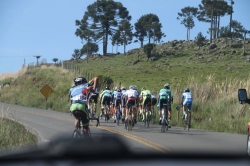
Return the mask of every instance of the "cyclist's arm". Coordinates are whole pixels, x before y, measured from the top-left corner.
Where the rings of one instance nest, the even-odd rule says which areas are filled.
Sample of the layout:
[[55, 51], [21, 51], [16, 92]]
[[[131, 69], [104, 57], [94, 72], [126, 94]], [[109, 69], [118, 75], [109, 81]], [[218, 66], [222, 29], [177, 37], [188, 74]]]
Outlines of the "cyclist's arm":
[[92, 88], [90, 88], [92, 93], [93, 92], [96, 90], [98, 83], [98, 77], [95, 77], [89, 81], [89, 85], [90, 84]]

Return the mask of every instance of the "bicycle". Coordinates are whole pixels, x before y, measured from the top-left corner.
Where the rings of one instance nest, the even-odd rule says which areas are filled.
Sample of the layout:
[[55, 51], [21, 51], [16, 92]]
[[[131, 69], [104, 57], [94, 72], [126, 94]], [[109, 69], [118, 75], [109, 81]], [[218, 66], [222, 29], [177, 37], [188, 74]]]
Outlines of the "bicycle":
[[[84, 137], [83, 131], [82, 128], [83, 127], [82, 123], [81, 116], [79, 116], [77, 117], [79, 124], [78, 122], [77, 129], [74, 130], [72, 136], [74, 138], [79, 138]], [[99, 124], [100, 126], [99, 117], [97, 118], [89, 118], [89, 120], [97, 120], [96, 128]], [[91, 134], [89, 126], [88, 128], [88, 137], [86, 138], [91, 138]], [[82, 112], [80, 111], [76, 111], [77, 114], [81, 114]], [[72, 112], [71, 115], [72, 117]]]
[[89, 117], [94, 118], [96, 115], [96, 111], [97, 110], [93, 109], [92, 103], [93, 104], [92, 100], [90, 103], [91, 103], [89, 106], [88, 110], [89, 114]]
[[118, 127], [119, 125], [119, 121], [121, 120], [122, 116], [122, 112], [119, 104], [117, 111], [116, 112], [116, 120]]
[[154, 105], [151, 110], [151, 118], [152, 124], [154, 124], [156, 120], [156, 113], [154, 109]]
[[144, 118], [145, 116], [144, 123], [144, 127], [147, 127], [145, 126], [149, 127], [149, 124], [151, 119], [150, 115], [151, 117], [151, 108], [149, 107], [151, 107], [150, 103], [145, 105], [147, 106], [144, 108]]
[[104, 108], [102, 110], [102, 118], [104, 114], [105, 123], [106, 121], [108, 124], [108, 121], [110, 117], [109, 118], [109, 114], [108, 109], [109, 111], [107, 104], [108, 103], [105, 103]]
[[190, 128], [191, 126], [191, 113], [189, 109], [188, 110], [189, 104], [188, 104], [184, 106], [184, 114], [182, 120], [182, 124], [184, 129], [184, 131], [187, 127], [189, 131]]
[[168, 109], [169, 105], [164, 103], [163, 102], [163, 107], [161, 119], [161, 132], [163, 132], [164, 133], [166, 129], [167, 131], [169, 126], [168, 121], [168, 111], [169, 107]]
[[132, 131], [132, 122], [133, 124], [132, 115], [132, 105], [128, 105], [129, 109], [128, 115], [129, 114], [127, 118], [124, 123], [124, 128], [129, 131]]

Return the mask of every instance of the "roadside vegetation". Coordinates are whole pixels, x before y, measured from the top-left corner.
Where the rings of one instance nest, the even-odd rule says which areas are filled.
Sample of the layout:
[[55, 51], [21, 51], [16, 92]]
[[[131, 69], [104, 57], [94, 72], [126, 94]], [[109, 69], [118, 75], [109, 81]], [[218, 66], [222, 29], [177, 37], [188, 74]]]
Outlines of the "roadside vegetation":
[[[178, 41], [173, 41], [155, 47], [154, 56], [158, 59], [152, 60], [148, 59], [146, 54], [139, 49], [129, 51], [126, 55], [122, 54], [106, 56], [93, 55], [88, 58], [88, 62], [84, 59], [70, 60], [63, 63], [64, 68], [42, 65], [44, 66], [30, 68], [23, 74], [16, 78], [11, 82], [10, 86], [2, 88], [0, 101], [2, 102], [65, 112], [69, 112], [68, 93], [76, 76], [83, 75], [88, 78], [96, 76], [100, 77], [100, 87], [101, 91], [108, 84], [111, 88], [124, 86], [128, 88], [130, 84], [138, 85], [139, 91], [143, 86], [150, 90], [156, 95], [165, 83], [169, 83], [174, 96], [174, 100], [172, 116], [172, 125], [177, 126], [181, 126], [181, 122], [177, 118], [177, 113], [176, 106], [180, 103], [182, 91], [187, 87], [190, 88], [194, 98], [192, 122], [192, 128], [211, 130], [216, 131], [246, 134], [246, 126], [250, 117], [249, 106], [239, 104], [237, 99], [238, 95], [237, 92], [238, 88], [243, 88], [250, 89], [250, 81], [247, 56], [242, 56], [240, 47], [233, 49], [229, 47], [222, 48], [223, 42], [219, 40], [217, 44], [218, 50], [210, 50], [208, 44], [200, 48], [204, 52], [199, 52], [195, 45], [182, 44]], [[40, 92], [41, 88], [47, 84], [55, 91], [46, 99]], [[164, 55], [163, 53], [170, 50], [174, 43], [177, 48], [182, 47], [182, 49], [175, 49], [175, 53], [171, 55]], [[249, 51], [249, 42], [246, 47]], [[185, 47], [190, 47], [187, 51]]]

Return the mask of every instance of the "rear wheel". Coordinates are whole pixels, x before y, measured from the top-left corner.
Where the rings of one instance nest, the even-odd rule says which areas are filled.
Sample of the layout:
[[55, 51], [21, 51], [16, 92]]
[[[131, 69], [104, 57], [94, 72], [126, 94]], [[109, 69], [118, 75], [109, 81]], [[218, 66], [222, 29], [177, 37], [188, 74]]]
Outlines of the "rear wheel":
[[127, 129], [128, 131], [132, 131], [132, 119], [127, 119]]
[[188, 111], [187, 116], [187, 123], [188, 131], [190, 129], [191, 125], [191, 112]]
[[248, 129], [247, 142], [247, 152], [250, 157], [250, 138], [249, 129]]
[[80, 138], [81, 136], [81, 134], [79, 130], [75, 129], [73, 132], [72, 137], [75, 138]]

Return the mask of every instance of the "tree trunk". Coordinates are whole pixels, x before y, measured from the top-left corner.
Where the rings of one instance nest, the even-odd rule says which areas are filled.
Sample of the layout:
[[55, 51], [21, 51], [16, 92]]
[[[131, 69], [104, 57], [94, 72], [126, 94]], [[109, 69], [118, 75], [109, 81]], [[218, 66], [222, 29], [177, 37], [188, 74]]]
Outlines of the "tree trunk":
[[230, 47], [232, 45], [232, 41], [233, 37], [232, 32], [232, 25], [231, 27], [232, 19], [232, 14], [233, 8], [233, 4], [232, 0], [231, 1], [231, 8], [232, 10], [230, 16], [230, 32], [231, 36]]
[[219, 33], [220, 25], [220, 16], [218, 16], [218, 23], [217, 30], [218, 28], [217, 33], [217, 39], [219, 37]]
[[187, 29], [187, 35], [186, 33], [187, 37], [187, 41], [189, 41], [188, 34], [188, 27]]
[[246, 32], [245, 30], [244, 35], [243, 48], [243, 56], [245, 56], [245, 42], [247, 30]]
[[211, 16], [211, 20], [210, 31], [210, 43], [212, 43], [212, 35], [213, 29], [212, 31], [213, 25], [213, 13], [214, 7], [212, 6]]

